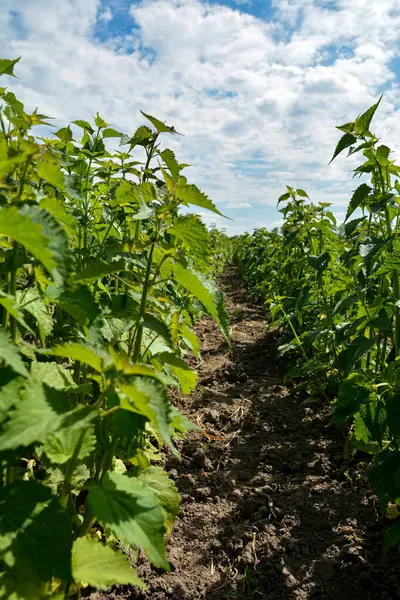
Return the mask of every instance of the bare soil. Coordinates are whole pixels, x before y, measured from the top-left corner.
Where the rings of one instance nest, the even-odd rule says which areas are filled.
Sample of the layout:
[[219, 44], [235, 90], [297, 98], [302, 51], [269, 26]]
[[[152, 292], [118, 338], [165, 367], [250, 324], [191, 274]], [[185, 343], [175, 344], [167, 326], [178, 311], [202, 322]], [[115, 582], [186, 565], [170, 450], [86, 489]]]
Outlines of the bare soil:
[[181, 462], [166, 453], [166, 466], [182, 494], [181, 512], [169, 541], [169, 558], [172, 570], [167, 574], [153, 568], [142, 556], [137, 569], [149, 588], [144, 592], [125, 586], [118, 586], [106, 594], [91, 593], [90, 600], [198, 600], [252, 599], [281, 600], [383, 600], [400, 597], [399, 559], [397, 553], [391, 553], [384, 563], [379, 559], [385, 523], [379, 517], [376, 499], [369, 488], [365, 472], [367, 463], [360, 459], [349, 464], [343, 461], [343, 436], [335, 427], [330, 425], [327, 410], [301, 406], [295, 390], [290, 390], [282, 384], [284, 364], [275, 358], [279, 332], [268, 328], [262, 309], [247, 301], [235, 270], [229, 268], [221, 279], [231, 323], [232, 349], [227, 346], [214, 324], [205, 318], [196, 328], [202, 343], [202, 361], [198, 366], [201, 384], [193, 395], [176, 399], [179, 408], [200, 426], [202, 432], [192, 432], [180, 447], [183, 458]]

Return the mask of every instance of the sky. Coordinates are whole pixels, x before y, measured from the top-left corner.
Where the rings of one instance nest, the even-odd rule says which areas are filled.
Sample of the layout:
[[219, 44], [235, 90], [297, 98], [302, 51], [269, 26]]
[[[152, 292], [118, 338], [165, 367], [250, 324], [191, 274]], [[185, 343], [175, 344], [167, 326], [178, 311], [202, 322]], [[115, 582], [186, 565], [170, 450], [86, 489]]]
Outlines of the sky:
[[192, 165], [185, 173], [189, 181], [198, 185], [231, 220], [201, 213], [206, 223], [225, 228], [232, 235], [263, 226], [271, 228], [281, 224], [276, 202], [287, 186], [304, 188], [314, 202], [330, 202], [339, 221], [343, 219], [352, 192], [361, 183], [351, 178], [356, 159], [342, 157], [327, 166], [341, 133], [334, 126], [353, 120], [385, 93], [372, 130], [398, 155], [400, 143], [400, 0], [0, 0], [0, 52], [4, 58], [22, 57], [15, 70], [18, 79], [4, 78], [4, 82], [31, 111], [37, 107], [60, 127], [77, 118], [87, 119], [98, 111], [105, 120], [119, 130], [131, 134], [143, 121], [140, 109], [174, 126], [182, 135], [164, 139], [164, 144], [176, 152], [178, 160]]

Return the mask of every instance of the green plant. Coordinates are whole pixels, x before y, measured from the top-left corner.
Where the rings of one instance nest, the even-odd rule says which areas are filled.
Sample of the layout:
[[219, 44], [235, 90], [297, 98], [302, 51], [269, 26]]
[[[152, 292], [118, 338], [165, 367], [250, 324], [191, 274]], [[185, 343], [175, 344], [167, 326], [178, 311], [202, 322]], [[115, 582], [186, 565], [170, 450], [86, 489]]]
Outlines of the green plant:
[[[173, 441], [192, 427], [170, 402], [166, 391], [173, 385], [188, 394], [196, 385], [197, 376], [183, 360], [189, 351], [198, 357], [200, 344], [191, 325], [203, 311], [214, 318], [229, 342], [226, 316], [221, 293], [199, 272], [208, 270], [210, 235], [196, 214], [180, 214], [180, 208], [193, 205], [219, 213], [213, 203], [197, 187], [188, 183], [173, 152], [161, 146], [161, 137], [176, 134], [174, 128], [142, 112], [149, 125], [143, 125], [130, 137], [109, 126], [97, 113], [93, 123], [81, 119], [56, 131], [54, 138], [37, 138], [30, 132], [33, 126], [47, 123], [47, 118], [36, 111], [29, 115], [14, 94], [1, 87], [0, 132], [0, 471], [0, 527], [1, 553], [0, 598], [18, 600], [79, 595], [81, 587], [88, 584], [103, 589], [116, 582], [143, 585], [119, 548], [123, 544], [142, 550], [157, 567], [168, 569], [164, 540], [179, 510], [179, 498], [175, 485], [157, 463], [161, 446], [165, 444], [176, 453]], [[0, 59], [0, 74], [11, 76], [18, 59]]]
[[[380, 500], [383, 514], [390, 502], [400, 505], [399, 471], [400, 467], [400, 377], [400, 293], [399, 280], [400, 258], [399, 233], [400, 203], [400, 168], [391, 158], [391, 152], [370, 130], [372, 119], [379, 105], [380, 100], [355, 120], [338, 127], [343, 134], [335, 150], [332, 160], [345, 150], [351, 155], [359, 154], [363, 156], [362, 164], [355, 169], [354, 176], [369, 177], [369, 183], [363, 182], [354, 192], [348, 206], [345, 224], [339, 229], [327, 205], [309, 203], [306, 192], [289, 188], [279, 201], [286, 203], [282, 211], [284, 222], [280, 232], [257, 231], [252, 236], [246, 235], [237, 241], [235, 256], [249, 290], [266, 302], [272, 322], [280, 326], [289, 338], [280, 348], [280, 355], [287, 358], [290, 366], [285, 378], [307, 392], [304, 402], [329, 401], [332, 405], [332, 420], [349, 433], [345, 449], [348, 457], [358, 451], [373, 455], [369, 468], [370, 483]], [[397, 522], [387, 535], [384, 549], [400, 543], [400, 526]]]

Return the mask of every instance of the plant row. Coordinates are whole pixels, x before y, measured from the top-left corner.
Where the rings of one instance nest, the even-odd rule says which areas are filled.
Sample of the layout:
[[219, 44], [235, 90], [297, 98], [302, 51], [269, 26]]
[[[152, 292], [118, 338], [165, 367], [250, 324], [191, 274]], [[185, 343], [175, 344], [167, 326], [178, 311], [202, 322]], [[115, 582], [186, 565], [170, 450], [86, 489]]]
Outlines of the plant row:
[[[392, 517], [400, 514], [400, 225], [400, 168], [391, 157], [391, 151], [371, 131], [371, 122], [381, 100], [353, 121], [338, 127], [342, 134], [331, 160], [347, 149], [349, 156], [359, 155], [363, 159], [353, 173], [363, 181], [354, 192], [348, 204], [345, 222], [339, 226], [327, 202], [311, 203], [305, 190], [288, 187], [279, 200], [283, 217], [283, 227], [270, 231], [263, 229], [239, 237], [235, 244], [235, 256], [248, 290], [258, 299], [265, 302], [271, 322], [284, 330], [286, 338], [278, 350], [288, 366], [286, 381], [295, 383], [304, 393], [306, 404], [325, 402], [332, 404], [331, 418], [347, 435], [345, 455], [351, 458], [356, 452], [373, 456], [368, 469], [369, 482], [379, 498], [382, 514], [390, 507]], [[384, 541], [384, 551], [400, 542], [400, 521], [390, 528]]]
[[[176, 454], [175, 441], [193, 426], [170, 402], [167, 391], [172, 386], [187, 394], [196, 386], [197, 374], [187, 366], [186, 355], [199, 356], [200, 346], [192, 324], [204, 313], [214, 318], [228, 341], [227, 321], [222, 296], [211, 280], [214, 257], [220, 262], [222, 252], [217, 232], [209, 233], [197, 215], [188, 212], [189, 204], [220, 214], [210, 199], [186, 179], [173, 151], [162, 146], [161, 138], [177, 134], [174, 128], [143, 112], [146, 123], [129, 136], [111, 127], [97, 114], [93, 122], [78, 120], [58, 130], [49, 138], [34, 136], [31, 128], [48, 125], [48, 118], [36, 111], [28, 114], [13, 93], [0, 87], [0, 555], [0, 599], [17, 600], [76, 597], [87, 584], [102, 590], [115, 583], [144, 586], [127, 558], [143, 551], [155, 566], [167, 570], [166, 537], [180, 508], [177, 488], [160, 465], [160, 450], [164, 445]], [[0, 75], [12, 77], [18, 60], [1, 59]]]

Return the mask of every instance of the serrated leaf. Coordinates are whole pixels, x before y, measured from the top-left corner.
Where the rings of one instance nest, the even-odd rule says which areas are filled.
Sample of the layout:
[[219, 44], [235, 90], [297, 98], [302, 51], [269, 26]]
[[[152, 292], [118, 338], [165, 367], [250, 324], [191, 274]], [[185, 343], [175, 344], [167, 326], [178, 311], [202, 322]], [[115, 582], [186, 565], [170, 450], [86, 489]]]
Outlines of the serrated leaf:
[[375, 113], [382, 99], [383, 95], [381, 95], [377, 103], [372, 106], [365, 112], [356, 119], [355, 123], [355, 127], [357, 131], [363, 134], [369, 132], [370, 124]]
[[184, 394], [190, 394], [196, 387], [198, 379], [198, 374], [189, 368], [185, 361], [170, 352], [163, 352], [158, 354], [156, 358], [163, 363], [169, 365], [173, 373], [179, 381], [180, 387]]
[[80, 423], [81, 427], [66, 427], [54, 433], [49, 434], [43, 447], [43, 450], [52, 464], [64, 464], [72, 458], [79, 443], [79, 452], [77, 452], [77, 459], [82, 460], [90, 456], [93, 452], [96, 446], [96, 438], [93, 427], [87, 427], [86, 419]]
[[[28, 216], [34, 224], [36, 224], [42, 228], [42, 233], [49, 239], [48, 248], [51, 252], [54, 260], [55, 266], [50, 272], [54, 279], [59, 282], [68, 277], [72, 266], [72, 257], [70, 244], [66, 233], [55, 218], [46, 210], [42, 210], [39, 206], [24, 206], [20, 211], [24, 216]], [[44, 265], [47, 269], [47, 265], [41, 261]]]
[[124, 135], [122, 133], [118, 131], [113, 128], [107, 128], [103, 130], [102, 134], [104, 139], [111, 138], [120, 138]]
[[71, 141], [73, 137], [72, 132], [70, 126], [69, 126], [61, 128], [55, 134], [60, 140], [62, 143], [66, 144]]
[[155, 316], [150, 313], [146, 313], [143, 317], [143, 323], [145, 328], [150, 330], [160, 336], [166, 341], [168, 345], [172, 346], [173, 344], [170, 331], [167, 324], [159, 318]]
[[336, 422], [354, 414], [359, 411], [361, 404], [367, 401], [371, 393], [370, 384], [365, 380], [361, 374], [357, 373], [352, 373], [343, 383], [340, 388], [336, 404], [332, 416], [332, 420]]
[[73, 380], [70, 370], [64, 368], [61, 364], [54, 362], [32, 362], [31, 367], [31, 375], [38, 381], [40, 381], [50, 387], [60, 390], [65, 390], [69, 391], [77, 387], [77, 385]]
[[28, 377], [29, 375], [27, 370], [20, 355], [19, 348], [14, 344], [9, 336], [5, 330], [0, 326], [0, 359], [8, 365], [18, 374], [24, 377]]
[[184, 324], [180, 326], [180, 334], [182, 338], [185, 343], [191, 350], [196, 358], [198, 358], [200, 353], [200, 342], [198, 337], [195, 332]]
[[174, 191], [175, 197], [186, 204], [192, 204], [211, 211], [217, 214], [226, 218], [216, 207], [214, 203], [194, 184], [189, 184], [182, 182], [175, 186]]
[[95, 119], [94, 119], [96, 126], [100, 129], [107, 127], [108, 125], [97, 112]]
[[94, 322], [100, 314], [100, 308], [93, 295], [87, 286], [83, 285], [79, 285], [72, 289], [61, 286], [52, 285], [47, 288], [46, 292], [49, 299], [58, 304], [61, 308], [75, 319], [81, 326], [87, 326]]
[[44, 442], [49, 433], [60, 428], [66, 414], [71, 410], [68, 395], [61, 391], [50, 387], [31, 378], [26, 384], [22, 395], [15, 408], [10, 414], [10, 418], [3, 426], [3, 430], [0, 440], [0, 450], [16, 449], [21, 446], [28, 446], [35, 442]]
[[110, 361], [109, 355], [104, 351], [96, 350], [87, 345], [71, 342], [73, 343], [60, 344], [48, 349], [43, 350], [44, 353], [50, 356], [58, 356], [71, 359], [75, 361], [78, 361], [89, 366], [99, 373], [103, 372]]
[[308, 256], [307, 258], [308, 262], [313, 269], [317, 271], [318, 275], [320, 275], [328, 268], [331, 257], [329, 252], [325, 252], [317, 256]]
[[40, 201], [40, 207], [48, 212], [63, 228], [66, 232], [69, 237], [73, 236], [77, 225], [75, 219], [71, 215], [67, 213], [64, 207], [64, 203], [59, 200], [54, 196], [47, 196]]
[[14, 77], [15, 77], [14, 70], [14, 66], [20, 61], [20, 57], [16, 59], [0, 59], [0, 75], [8, 75]]
[[50, 238], [44, 235], [43, 228], [40, 224], [36, 223], [26, 214], [21, 214], [16, 206], [3, 206], [0, 210], [0, 235], [9, 236], [27, 249], [26, 250], [38, 259], [51, 274], [56, 267], [56, 262], [53, 253], [49, 247], [51, 241]]
[[91, 282], [96, 281], [107, 275], [120, 272], [126, 269], [126, 263], [123, 259], [115, 261], [109, 262], [105, 262], [98, 259], [94, 264], [77, 273], [73, 278], [77, 281], [82, 281]]
[[115, 201], [122, 206], [134, 204], [140, 206], [149, 204], [156, 199], [156, 194], [154, 186], [151, 182], [146, 182], [138, 184], [127, 181], [123, 181], [116, 190], [115, 197]]
[[76, 583], [84, 582], [100, 590], [105, 590], [113, 584], [134, 585], [143, 589], [145, 586], [138, 576], [136, 570], [130, 566], [128, 558], [120, 553], [92, 538], [85, 537], [81, 537], [74, 541], [72, 552], [72, 571], [73, 577]]
[[379, 268], [374, 275], [376, 276], [386, 274], [400, 269], [400, 250], [395, 250], [387, 254], [382, 264]]
[[335, 150], [332, 158], [329, 163], [329, 164], [345, 149], [351, 146], [357, 142], [357, 138], [353, 135], [349, 133], [345, 133], [341, 138], [338, 143]]
[[176, 263], [174, 267], [175, 280], [194, 296], [205, 308], [210, 315], [214, 318], [228, 342], [229, 340], [229, 332], [227, 329], [227, 321], [225, 316], [222, 311], [221, 298], [222, 295], [212, 294], [196, 275], [185, 268], [180, 263]]
[[156, 466], [152, 466], [145, 472], [140, 474], [138, 479], [148, 485], [152, 492], [156, 495], [165, 514], [167, 527], [170, 529], [179, 513], [180, 507], [180, 498], [178, 490], [173, 480], [169, 477], [167, 472], [162, 467]]
[[354, 192], [348, 207], [346, 217], [346, 221], [356, 209], [362, 203], [372, 190], [370, 186], [364, 183], [358, 187]]
[[383, 514], [390, 499], [394, 500], [400, 497], [400, 481], [399, 477], [400, 453], [398, 450], [383, 450], [374, 456], [368, 467], [368, 478], [373, 489], [380, 501], [381, 512]]
[[210, 240], [209, 234], [207, 229], [203, 223], [199, 219], [193, 215], [189, 215], [177, 218], [174, 222], [173, 226], [167, 231], [185, 244], [195, 256], [205, 257], [208, 253]]
[[150, 121], [155, 128], [158, 133], [165, 132], [171, 133], [175, 133], [175, 131], [173, 127], [168, 126], [163, 122], [152, 116], [147, 114], [142, 111], [140, 111], [144, 117]]
[[120, 405], [123, 409], [135, 412], [144, 416], [158, 429], [163, 439], [168, 445], [172, 445], [170, 436], [169, 421], [169, 405], [164, 386], [160, 381], [153, 377], [145, 376], [130, 376], [118, 381], [116, 390], [120, 401]]
[[33, 316], [36, 321], [40, 332], [46, 337], [50, 335], [54, 326], [54, 321], [46, 305], [36, 289], [29, 288], [28, 290], [21, 292], [17, 292], [17, 300], [22, 310], [26, 311]]
[[59, 189], [64, 190], [65, 187], [64, 182], [64, 174], [62, 173], [60, 165], [56, 157], [50, 152], [46, 152], [37, 163], [37, 172], [39, 177], [43, 179], [55, 187]]
[[340, 368], [345, 374], [348, 374], [352, 368], [375, 344], [375, 340], [367, 338], [361, 335], [352, 340], [348, 347], [341, 351], [338, 357], [338, 360]]
[[0, 305], [4, 307], [8, 311], [9, 315], [13, 317], [21, 326], [31, 333], [35, 334], [25, 321], [19, 304], [14, 296], [8, 295], [0, 291]]
[[72, 579], [71, 564], [72, 540], [70, 519], [61, 509], [57, 498], [52, 497], [51, 490], [38, 482], [32, 480], [14, 482], [0, 489], [0, 547], [3, 552], [3, 558], [10, 569], [15, 571], [19, 579], [27, 582], [31, 579], [34, 584], [36, 577], [43, 581], [49, 581], [53, 576], [67, 581]]
[[173, 151], [169, 149], [164, 149], [160, 154], [161, 158], [168, 168], [170, 172], [173, 179], [177, 180], [179, 176], [181, 170], [179, 164], [176, 159], [175, 155]]
[[114, 533], [120, 539], [145, 551], [149, 559], [157, 566], [168, 570], [169, 566], [165, 555], [165, 527], [164, 522], [165, 518], [158, 499], [148, 486], [136, 478], [115, 472], [106, 474], [101, 484], [90, 488], [88, 502], [93, 514], [101, 521], [103, 525]]
[[94, 129], [92, 127], [88, 122], [84, 120], [79, 119], [72, 122], [79, 127], [92, 134], [94, 133]]

